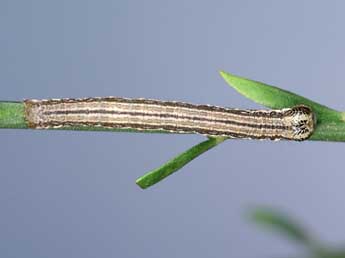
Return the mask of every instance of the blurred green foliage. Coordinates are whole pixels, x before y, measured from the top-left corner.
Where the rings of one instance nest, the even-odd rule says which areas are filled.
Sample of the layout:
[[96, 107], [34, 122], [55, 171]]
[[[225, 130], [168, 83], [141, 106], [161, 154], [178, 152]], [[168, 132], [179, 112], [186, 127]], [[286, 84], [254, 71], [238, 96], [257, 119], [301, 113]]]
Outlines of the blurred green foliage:
[[275, 231], [279, 233], [283, 236], [303, 246], [305, 250], [305, 253], [301, 254], [300, 258], [345, 258], [345, 250], [342, 248], [338, 248], [332, 247], [325, 243], [321, 243], [320, 241], [316, 239], [303, 227], [293, 219], [281, 212], [279, 212], [273, 209], [265, 208], [258, 208], [250, 213], [250, 219], [259, 225], [265, 228]]

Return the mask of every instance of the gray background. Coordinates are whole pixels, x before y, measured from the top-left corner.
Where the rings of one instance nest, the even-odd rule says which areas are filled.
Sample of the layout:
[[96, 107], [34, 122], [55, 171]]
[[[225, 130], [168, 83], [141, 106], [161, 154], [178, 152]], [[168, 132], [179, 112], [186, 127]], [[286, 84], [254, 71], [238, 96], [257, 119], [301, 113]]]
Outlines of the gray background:
[[[179, 135], [13, 130], [1, 130], [0, 135], [0, 257], [7, 257], [219, 257], [278, 257], [299, 254], [301, 249], [279, 237], [259, 229], [245, 218], [249, 209], [258, 206], [274, 207], [298, 218], [319, 237], [333, 244], [340, 244], [344, 239], [344, 144], [313, 142], [228, 141], [200, 157], [178, 173], [150, 189], [144, 191], [135, 186], [134, 179], [204, 139], [196, 135]], [[184, 0], [108, 1], [31, 1], [1, 0], [0, 5], [0, 37], [1, 99], [6, 100], [19, 100], [32, 98], [105, 96], [109, 95], [151, 98], [213, 104], [232, 107], [255, 108], [260, 107], [238, 94], [223, 81], [218, 73], [220, 69], [282, 87], [338, 109], [345, 109], [343, 98], [345, 79], [344, 1], [188, 1]]]

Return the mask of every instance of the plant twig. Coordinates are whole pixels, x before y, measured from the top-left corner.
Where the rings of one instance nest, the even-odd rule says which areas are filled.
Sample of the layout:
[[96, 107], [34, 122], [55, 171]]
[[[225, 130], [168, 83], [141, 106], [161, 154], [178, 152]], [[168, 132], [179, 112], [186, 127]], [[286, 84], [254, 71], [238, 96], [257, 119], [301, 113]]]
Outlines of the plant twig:
[[[345, 113], [337, 111], [296, 94], [273, 86], [234, 75], [221, 71], [220, 73], [227, 83], [228, 83], [240, 93], [246, 97], [254, 101], [267, 107], [277, 109], [286, 108], [301, 104], [309, 106], [317, 116], [317, 123], [316, 128], [309, 140], [328, 141], [340, 141], [345, 142]], [[142, 188], [146, 188], [156, 183], [170, 175], [198, 156], [222, 142], [227, 138], [218, 137], [216, 138], [211, 138], [193, 147], [179, 155], [160, 167], [139, 178], [136, 183]], [[29, 128], [25, 119], [25, 110], [23, 102], [12, 102], [0, 101], [0, 128], [11, 128], [24, 129]], [[67, 130], [107, 131], [143, 132], [133, 129], [120, 129], [102, 128], [95, 126], [67, 126], [58, 129]], [[151, 131], [144, 131], [150, 133], [170, 133], [169, 131], [153, 130]]]

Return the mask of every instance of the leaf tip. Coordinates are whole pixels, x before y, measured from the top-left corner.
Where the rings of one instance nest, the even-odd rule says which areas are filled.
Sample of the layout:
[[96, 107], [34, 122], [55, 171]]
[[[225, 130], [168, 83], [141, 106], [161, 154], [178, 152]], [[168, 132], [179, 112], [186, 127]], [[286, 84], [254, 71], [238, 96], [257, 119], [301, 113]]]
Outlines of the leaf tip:
[[148, 186], [144, 183], [143, 182], [142, 178], [138, 178], [135, 182], [141, 189], [145, 190]]
[[232, 87], [241, 93], [245, 95], [246, 95], [246, 93], [245, 89], [249, 86], [254, 84], [258, 82], [254, 81], [253, 81], [249, 79], [239, 76], [221, 70], [220, 72], [219, 72], [223, 79]]
[[226, 72], [222, 70], [219, 70], [219, 74], [224, 78], [224, 77], [226, 74]]
[[225, 81], [229, 84], [231, 84], [232, 80], [232, 79], [236, 78], [236, 76], [227, 72], [226, 72], [222, 70], [220, 70], [219, 73]]

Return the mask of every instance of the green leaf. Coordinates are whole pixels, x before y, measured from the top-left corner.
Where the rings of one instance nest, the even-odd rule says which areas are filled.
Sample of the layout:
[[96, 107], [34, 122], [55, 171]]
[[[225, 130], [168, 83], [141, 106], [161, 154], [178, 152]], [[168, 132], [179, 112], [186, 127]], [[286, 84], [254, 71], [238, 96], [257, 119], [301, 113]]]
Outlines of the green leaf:
[[309, 106], [317, 115], [317, 119], [323, 122], [330, 121], [342, 121], [342, 113], [332, 109], [308, 99], [291, 92], [281, 89], [277, 87], [266, 84], [234, 75], [223, 71], [219, 72], [226, 82], [235, 89], [241, 94], [257, 103], [258, 103], [270, 108], [277, 109], [286, 108], [301, 104]]
[[343, 248], [339, 249], [333, 246], [319, 242], [309, 234], [298, 223], [287, 216], [272, 209], [265, 208], [261, 208], [253, 211], [250, 215], [254, 222], [258, 224], [273, 230], [280, 232], [290, 239], [302, 244], [309, 255], [303, 257], [326, 258], [345, 258], [345, 251]]
[[313, 242], [303, 228], [295, 222], [286, 216], [273, 210], [269, 209], [256, 209], [252, 214], [252, 218], [255, 223], [259, 224], [271, 229], [276, 230], [282, 233], [291, 239], [301, 243], [309, 246]]
[[203, 153], [219, 144], [227, 138], [219, 137], [214, 138], [212, 137], [207, 140], [196, 145], [184, 152], [177, 156], [160, 167], [152, 171], [137, 179], [136, 182], [143, 190], [157, 183], [170, 175], [180, 169], [188, 163]]

